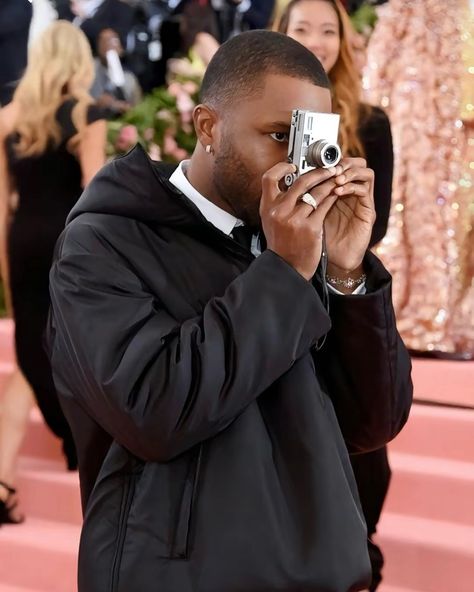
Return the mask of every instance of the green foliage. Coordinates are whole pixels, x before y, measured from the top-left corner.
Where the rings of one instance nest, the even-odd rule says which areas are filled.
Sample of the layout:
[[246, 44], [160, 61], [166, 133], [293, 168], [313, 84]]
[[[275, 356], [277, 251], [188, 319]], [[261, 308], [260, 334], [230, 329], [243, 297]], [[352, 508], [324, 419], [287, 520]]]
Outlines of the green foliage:
[[351, 20], [353, 25], [357, 32], [368, 36], [375, 26], [378, 17], [375, 8], [371, 3], [366, 1], [351, 15]]
[[196, 80], [174, 80], [168, 87], [156, 88], [137, 105], [118, 119], [108, 122], [108, 135], [107, 154], [111, 157], [123, 154], [129, 150], [138, 141], [148, 152], [152, 158], [159, 158], [165, 161], [174, 162], [180, 161], [191, 153], [196, 143], [196, 138], [191, 118], [192, 110], [197, 100], [199, 87]]
[[185, 132], [182, 129], [178, 129], [176, 133], [176, 140], [179, 146], [183, 148], [188, 154], [192, 153], [196, 144], [196, 138], [195, 133], [189, 134]]

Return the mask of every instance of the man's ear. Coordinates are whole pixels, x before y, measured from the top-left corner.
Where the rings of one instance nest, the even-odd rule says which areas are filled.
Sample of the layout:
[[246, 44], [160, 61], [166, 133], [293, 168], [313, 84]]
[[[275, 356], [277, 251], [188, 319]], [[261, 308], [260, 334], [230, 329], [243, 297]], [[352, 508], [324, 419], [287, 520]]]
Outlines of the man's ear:
[[199, 143], [206, 149], [207, 146], [212, 146], [216, 139], [216, 131], [217, 115], [215, 111], [207, 105], [200, 104], [195, 107], [193, 114], [193, 121]]

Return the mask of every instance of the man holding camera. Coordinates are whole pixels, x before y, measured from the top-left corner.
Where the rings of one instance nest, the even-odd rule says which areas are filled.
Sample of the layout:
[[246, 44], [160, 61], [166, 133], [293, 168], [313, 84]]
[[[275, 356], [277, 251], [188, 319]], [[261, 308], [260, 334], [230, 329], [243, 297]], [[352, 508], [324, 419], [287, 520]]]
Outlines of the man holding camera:
[[352, 591], [365, 589], [371, 579], [365, 528], [348, 454], [378, 448], [396, 435], [406, 420], [412, 396], [409, 358], [396, 330], [390, 294], [390, 277], [376, 257], [366, 252], [374, 219], [373, 174], [362, 159], [343, 159], [336, 167], [312, 169], [286, 188], [282, 180], [298, 168], [287, 161], [290, 122], [294, 109], [330, 114], [331, 102], [327, 78], [318, 60], [297, 42], [277, 33], [257, 31], [235, 37], [220, 48], [208, 67], [193, 119], [199, 140], [191, 159], [177, 168], [152, 162], [140, 148], [106, 166], [92, 182], [73, 211], [58, 245], [51, 276], [52, 313], [49, 335], [55, 379], [77, 443], [85, 519], [79, 559], [79, 591], [243, 592]]

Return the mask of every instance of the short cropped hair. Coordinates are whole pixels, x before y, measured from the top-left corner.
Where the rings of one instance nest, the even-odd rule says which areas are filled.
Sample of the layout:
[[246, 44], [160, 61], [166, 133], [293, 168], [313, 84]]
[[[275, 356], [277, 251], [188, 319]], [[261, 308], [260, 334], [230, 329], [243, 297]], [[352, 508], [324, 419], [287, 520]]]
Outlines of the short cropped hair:
[[216, 108], [240, 100], [244, 96], [252, 96], [263, 89], [265, 77], [270, 74], [283, 75], [308, 81], [319, 87], [329, 88], [329, 80], [320, 62], [307, 48], [284, 34], [262, 30], [254, 30], [237, 35], [223, 44], [209, 63], [201, 85], [200, 100]]

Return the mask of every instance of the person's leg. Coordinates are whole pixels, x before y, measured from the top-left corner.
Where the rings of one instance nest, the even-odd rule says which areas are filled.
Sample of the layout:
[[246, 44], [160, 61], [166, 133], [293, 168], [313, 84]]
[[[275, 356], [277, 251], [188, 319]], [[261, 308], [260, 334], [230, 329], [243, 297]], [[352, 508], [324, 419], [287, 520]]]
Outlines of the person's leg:
[[61, 230], [56, 216], [52, 211], [50, 225], [45, 226], [41, 219], [37, 219], [34, 214], [30, 217], [24, 213], [20, 216], [17, 209], [10, 227], [8, 237], [9, 283], [15, 326], [15, 345], [17, 364], [32, 390], [39, 408], [47, 425], [54, 434], [63, 441], [63, 448], [69, 469], [77, 469], [77, 459], [71, 431], [62, 410], [54, 384], [50, 362], [45, 349], [44, 335], [50, 306], [49, 285], [49, 273], [55, 242]]
[[[34, 403], [34, 398], [29, 385], [17, 367], [8, 381], [1, 402], [0, 425], [0, 480], [4, 485], [0, 485], [0, 502], [7, 503], [9, 508], [16, 502], [6, 486], [15, 487], [18, 452], [23, 441], [31, 409]], [[11, 513], [12, 518], [15, 522], [21, 518], [14, 508]]]
[[14, 293], [15, 323], [15, 345], [18, 364], [23, 374], [31, 387], [40, 410], [47, 425], [54, 434], [62, 440], [63, 449], [69, 470], [75, 470], [77, 466], [77, 456], [70, 428], [62, 410], [57, 392], [54, 384], [50, 362], [44, 346], [44, 333], [46, 326], [49, 307], [48, 283], [44, 286], [41, 282], [45, 277], [40, 277], [36, 282], [32, 282], [30, 293], [35, 295], [34, 299], [27, 299], [23, 293], [19, 295]]

